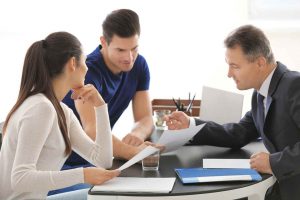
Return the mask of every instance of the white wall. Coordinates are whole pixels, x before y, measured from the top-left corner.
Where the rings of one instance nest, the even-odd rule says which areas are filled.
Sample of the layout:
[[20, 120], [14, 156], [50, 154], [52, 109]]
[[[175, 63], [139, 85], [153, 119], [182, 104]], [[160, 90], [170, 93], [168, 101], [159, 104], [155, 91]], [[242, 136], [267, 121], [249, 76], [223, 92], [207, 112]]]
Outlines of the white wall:
[[[0, 106], [0, 121], [4, 120], [7, 113], [16, 100], [20, 81], [23, 60], [27, 49], [35, 41], [45, 38], [49, 33], [62, 30], [71, 32], [79, 38], [84, 46], [86, 53], [90, 53], [97, 45], [101, 34], [101, 24], [107, 14], [116, 8], [129, 8], [134, 10], [139, 14], [142, 28], [140, 43], [140, 53], [146, 57], [151, 71], [151, 98], [187, 97], [188, 92], [197, 93], [197, 97], [200, 98], [202, 85], [207, 85], [231, 91], [238, 92], [233, 81], [227, 78], [227, 66], [224, 60], [223, 40], [231, 30], [243, 24], [250, 23], [257, 25], [265, 31], [271, 42], [276, 58], [282, 61], [292, 69], [300, 70], [300, 46], [300, 33], [298, 23], [282, 21], [266, 22], [248, 20], [248, 0], [229, 0], [225, 1], [211, 0], [207, 1], [195, 0], [156, 0], [152, 1], [146, 0], [87, 0], [83, 1], [75, 0], [47, 0], [43, 1], [37, 0], [1, 0], [0, 5], [0, 55], [1, 59], [0, 76], [0, 89], [1, 93]], [[129, 130], [123, 128], [129, 124], [130, 111], [126, 113], [116, 125], [116, 133], [121, 136]], [[250, 106], [250, 97], [251, 91], [241, 93], [246, 94], [244, 113]]]

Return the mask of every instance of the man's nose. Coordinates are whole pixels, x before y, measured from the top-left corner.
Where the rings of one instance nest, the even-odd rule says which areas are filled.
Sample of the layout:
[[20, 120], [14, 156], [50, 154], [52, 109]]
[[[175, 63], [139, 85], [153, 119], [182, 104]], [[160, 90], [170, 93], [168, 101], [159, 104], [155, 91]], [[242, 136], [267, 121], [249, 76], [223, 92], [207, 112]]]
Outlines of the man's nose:
[[131, 51], [128, 51], [126, 54], [126, 58], [125, 56], [126, 61], [131, 62], [132, 58], [133, 60], [133, 55]]
[[227, 74], [228, 78], [231, 78], [232, 76], [232, 72], [230, 66], [228, 69], [228, 73]]

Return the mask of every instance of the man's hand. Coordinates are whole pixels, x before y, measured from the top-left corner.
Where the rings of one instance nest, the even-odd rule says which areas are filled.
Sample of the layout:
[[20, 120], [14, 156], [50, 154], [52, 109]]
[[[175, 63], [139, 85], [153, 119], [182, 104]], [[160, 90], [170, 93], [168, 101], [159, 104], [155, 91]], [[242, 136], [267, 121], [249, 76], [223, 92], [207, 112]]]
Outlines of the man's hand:
[[152, 145], [152, 143], [148, 141], [146, 141], [137, 146], [130, 146], [128, 147], [132, 150], [130, 155], [129, 153], [127, 157], [126, 160], [129, 160], [137, 154], [147, 147], [147, 146]]
[[156, 144], [153, 143], [149, 141], [146, 141], [141, 145], [138, 147], [142, 150], [148, 146], [152, 146], [160, 150], [160, 152], [163, 152], [165, 150], [165, 146], [164, 145]]
[[183, 112], [179, 111], [175, 111], [169, 115], [164, 117], [164, 121], [165, 120], [169, 130], [175, 130], [187, 128], [189, 127], [190, 120], [188, 115], [187, 115]]
[[122, 142], [124, 142], [126, 144], [134, 146], [138, 146], [142, 144], [144, 141], [144, 140], [137, 136], [132, 133], [130, 133], [126, 135], [122, 140]]
[[151, 143], [153, 142], [146, 141], [144, 142], [138, 146], [133, 148], [137, 148], [136, 149], [135, 153], [132, 157], [134, 156], [144, 149], [148, 146], [152, 146], [159, 149], [161, 153], [162, 152], [165, 150], [165, 146], [157, 144]]
[[260, 153], [256, 153], [251, 156], [250, 159], [250, 164], [251, 168], [257, 170], [257, 171], [262, 173], [273, 174], [270, 164], [269, 158], [270, 154], [269, 153], [261, 152]]

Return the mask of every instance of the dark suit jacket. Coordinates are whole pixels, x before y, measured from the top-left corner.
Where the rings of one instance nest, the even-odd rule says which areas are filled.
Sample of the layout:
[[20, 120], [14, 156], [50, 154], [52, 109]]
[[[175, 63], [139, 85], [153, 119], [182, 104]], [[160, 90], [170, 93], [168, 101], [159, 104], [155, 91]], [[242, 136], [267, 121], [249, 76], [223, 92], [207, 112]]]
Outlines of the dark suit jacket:
[[[253, 91], [251, 110], [241, 119], [239, 123], [232, 123], [221, 125], [209, 121], [206, 126], [193, 138], [192, 143], [197, 144], [202, 144], [235, 148], [240, 148], [254, 139], [261, 137], [266, 147], [270, 153], [270, 162], [272, 170], [279, 183], [281, 198], [289, 200], [296, 199], [300, 199], [300, 73], [294, 71], [290, 71], [282, 64], [278, 62], [277, 68], [275, 69], [268, 92], [269, 108], [265, 120], [263, 130], [259, 130], [257, 119], [257, 91]], [[196, 119], [196, 124], [205, 123], [203, 121]]]

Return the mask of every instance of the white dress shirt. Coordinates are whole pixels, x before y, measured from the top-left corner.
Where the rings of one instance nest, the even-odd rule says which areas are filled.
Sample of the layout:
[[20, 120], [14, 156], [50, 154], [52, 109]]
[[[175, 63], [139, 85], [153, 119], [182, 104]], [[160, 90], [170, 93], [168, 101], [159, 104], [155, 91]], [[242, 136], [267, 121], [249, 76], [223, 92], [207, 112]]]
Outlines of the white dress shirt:
[[262, 84], [259, 90], [258, 89], [258, 93], [265, 97], [263, 101], [264, 105], [264, 111], [265, 109], [264, 116], [265, 117], [266, 117], [268, 109], [267, 111], [267, 102], [268, 98], [271, 98], [268, 96], [268, 92], [271, 80], [273, 76], [274, 72], [276, 68], [276, 66], [273, 70], [267, 77]]

